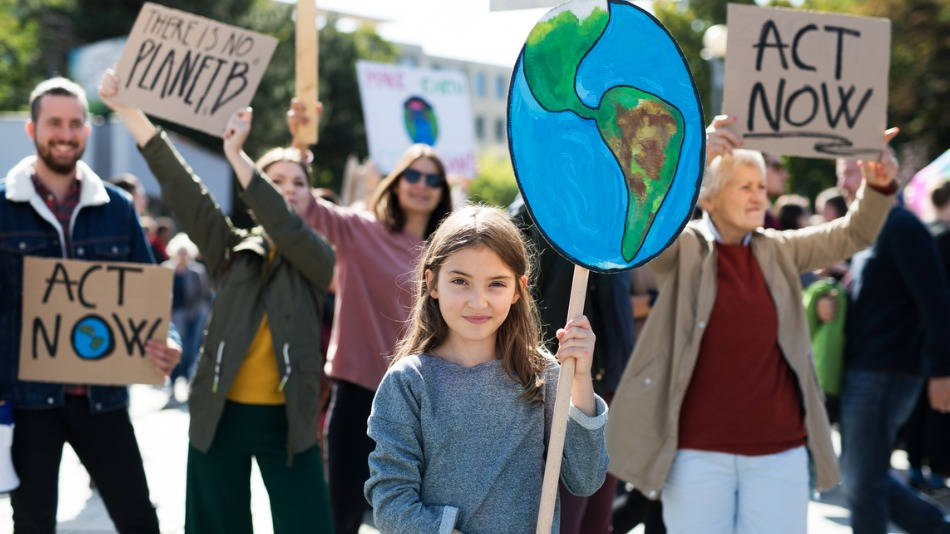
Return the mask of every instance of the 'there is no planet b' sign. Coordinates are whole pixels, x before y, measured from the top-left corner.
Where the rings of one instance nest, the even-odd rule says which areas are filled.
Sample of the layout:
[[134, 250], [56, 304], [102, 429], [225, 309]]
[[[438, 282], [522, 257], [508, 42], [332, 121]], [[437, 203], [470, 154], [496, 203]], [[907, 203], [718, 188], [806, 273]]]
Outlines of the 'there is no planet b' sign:
[[278, 43], [276, 38], [228, 25], [203, 17], [145, 2], [136, 20], [116, 69], [121, 85], [116, 99], [119, 103], [140, 108], [150, 114], [217, 136], [222, 136], [228, 119], [234, 111], [249, 105]]

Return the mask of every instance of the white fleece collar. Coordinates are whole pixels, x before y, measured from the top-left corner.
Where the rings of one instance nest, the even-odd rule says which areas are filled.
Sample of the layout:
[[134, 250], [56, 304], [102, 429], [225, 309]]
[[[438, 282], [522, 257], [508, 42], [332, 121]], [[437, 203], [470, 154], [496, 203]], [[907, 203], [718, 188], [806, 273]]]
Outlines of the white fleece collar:
[[[34, 166], [37, 157], [33, 155], [24, 158], [11, 169], [6, 177], [7, 188], [6, 193], [6, 198], [12, 201], [29, 202], [34, 196], [38, 197], [31, 178], [35, 171]], [[77, 207], [102, 205], [109, 202], [109, 196], [101, 179], [90, 167], [80, 160], [77, 164], [76, 176], [80, 183], [80, 198]]]
[[[15, 202], [28, 202], [34, 210], [38, 214], [55, 228], [59, 236], [62, 257], [68, 257], [68, 252], [65, 247], [64, 230], [59, 221], [36, 191], [31, 178], [35, 171], [34, 166], [37, 157], [33, 155], [23, 159], [10, 170], [6, 178], [6, 199]], [[110, 201], [108, 194], [102, 181], [95, 172], [82, 161], [77, 161], [76, 177], [80, 182], [80, 197], [77, 205], [73, 212], [68, 231], [72, 234], [73, 225], [79, 212], [83, 207], [104, 205]]]

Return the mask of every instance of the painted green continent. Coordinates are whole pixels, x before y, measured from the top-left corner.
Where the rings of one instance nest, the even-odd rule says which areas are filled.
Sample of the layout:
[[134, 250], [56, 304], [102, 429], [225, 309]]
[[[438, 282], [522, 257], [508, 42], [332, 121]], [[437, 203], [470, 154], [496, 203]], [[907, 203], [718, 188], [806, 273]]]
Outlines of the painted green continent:
[[534, 96], [541, 105], [552, 112], [571, 111], [586, 119], [594, 118], [596, 111], [581, 102], [574, 87], [575, 75], [584, 56], [591, 49], [606, 27], [609, 17], [605, 9], [596, 8], [581, 21], [573, 11], [567, 10], [535, 26], [527, 39], [524, 55], [524, 69], [527, 81]]
[[597, 125], [608, 146], [620, 165], [627, 185], [629, 200], [627, 208], [624, 234], [622, 240], [622, 256], [629, 262], [638, 252], [672, 182], [683, 141], [683, 119], [679, 110], [651, 94], [631, 87], [613, 87], [605, 94], [597, 111]]
[[614, 87], [606, 92], [597, 108], [591, 108], [580, 100], [575, 87], [576, 73], [581, 62], [606, 28], [609, 18], [608, 11], [596, 7], [582, 19], [568, 9], [535, 26], [526, 42], [523, 65], [527, 83], [539, 104], [551, 112], [570, 111], [585, 119], [594, 120], [602, 137], [622, 169], [629, 197], [621, 246], [623, 259], [630, 262], [639, 251], [673, 179], [682, 144], [684, 123], [679, 110], [652, 94], [632, 87]]

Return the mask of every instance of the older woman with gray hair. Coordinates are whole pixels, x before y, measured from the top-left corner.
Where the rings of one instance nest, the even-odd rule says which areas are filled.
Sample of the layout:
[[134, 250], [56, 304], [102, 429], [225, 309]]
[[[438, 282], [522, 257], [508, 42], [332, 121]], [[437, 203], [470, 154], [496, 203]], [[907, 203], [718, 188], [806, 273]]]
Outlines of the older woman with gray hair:
[[[818, 489], [836, 485], [839, 475], [822, 398], [813, 366], [799, 274], [841, 260], [873, 243], [895, 198], [897, 162], [884, 150], [879, 161], [862, 164], [866, 182], [845, 218], [800, 230], [779, 231], [762, 229], [767, 203], [764, 162], [761, 153], [739, 148], [742, 141], [727, 128], [737, 119], [718, 116], [707, 130], [707, 167], [699, 197], [704, 218], [691, 222], [673, 244], [649, 264], [659, 277], [659, 295], [618, 388], [607, 430], [612, 473], [634, 485], [649, 498], [662, 498], [664, 520], [670, 533], [805, 533], [809, 487], [808, 452], [814, 458]], [[885, 144], [898, 132], [894, 128], [883, 135]]]

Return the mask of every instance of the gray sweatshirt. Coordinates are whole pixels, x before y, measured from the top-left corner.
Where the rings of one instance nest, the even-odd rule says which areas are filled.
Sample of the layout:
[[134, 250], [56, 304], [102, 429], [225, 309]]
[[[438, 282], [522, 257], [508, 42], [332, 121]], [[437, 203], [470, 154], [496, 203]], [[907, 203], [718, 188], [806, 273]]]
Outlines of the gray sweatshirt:
[[[545, 371], [544, 403], [530, 403], [520, 398], [524, 388], [506, 373], [500, 359], [466, 368], [430, 355], [403, 357], [388, 370], [376, 394], [368, 423], [368, 434], [377, 444], [369, 459], [370, 477], [364, 489], [367, 500], [373, 505], [376, 527], [384, 534], [450, 533], [454, 527], [465, 534], [534, 532], [541, 490], [546, 448], [557, 386], [558, 364], [552, 359]], [[561, 468], [561, 480], [572, 493], [590, 496], [604, 483], [608, 460], [605, 443], [606, 405], [600, 397], [596, 398], [596, 416], [590, 417], [571, 405]], [[554, 532], [558, 532], [559, 502], [554, 515]]]

